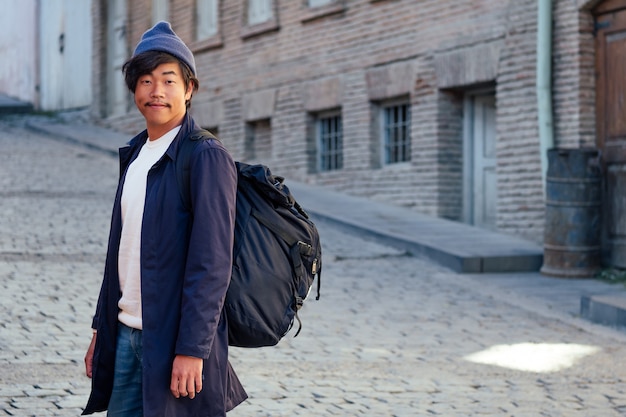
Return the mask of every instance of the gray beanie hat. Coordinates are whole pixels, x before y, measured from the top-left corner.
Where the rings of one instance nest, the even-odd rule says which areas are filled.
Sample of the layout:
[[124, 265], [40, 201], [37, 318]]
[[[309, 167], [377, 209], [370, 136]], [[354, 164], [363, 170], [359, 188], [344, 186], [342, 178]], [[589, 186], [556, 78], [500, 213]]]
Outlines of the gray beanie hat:
[[190, 68], [194, 75], [196, 75], [195, 59], [191, 51], [179, 37], [173, 31], [169, 22], [164, 21], [160, 21], [152, 28], [144, 33], [133, 54], [134, 56], [147, 51], [159, 51], [169, 53], [182, 61]]

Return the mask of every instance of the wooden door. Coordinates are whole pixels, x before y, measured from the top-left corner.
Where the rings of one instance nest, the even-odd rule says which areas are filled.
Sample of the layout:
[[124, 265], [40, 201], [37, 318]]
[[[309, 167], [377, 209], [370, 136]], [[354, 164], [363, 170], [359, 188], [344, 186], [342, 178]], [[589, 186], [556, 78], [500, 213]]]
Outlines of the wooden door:
[[464, 216], [466, 222], [483, 228], [496, 229], [497, 186], [496, 165], [496, 118], [495, 97], [492, 93], [484, 95], [470, 95], [466, 98], [465, 111], [465, 144], [464, 148], [465, 158], [465, 181]]
[[597, 144], [601, 151], [604, 173], [603, 220], [603, 244], [606, 262], [615, 267], [626, 267], [626, 0], [610, 0], [602, 3], [595, 9], [596, 23], [596, 110]]

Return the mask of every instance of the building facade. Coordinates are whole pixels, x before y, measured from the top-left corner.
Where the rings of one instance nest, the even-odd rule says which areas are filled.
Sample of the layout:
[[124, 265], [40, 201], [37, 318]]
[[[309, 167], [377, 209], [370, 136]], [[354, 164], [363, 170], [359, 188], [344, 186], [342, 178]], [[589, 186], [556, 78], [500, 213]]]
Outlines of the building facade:
[[[124, 86], [120, 70], [144, 31], [160, 20], [167, 20], [195, 53], [201, 88], [193, 99], [192, 112], [201, 125], [217, 133], [238, 160], [266, 163], [283, 176], [353, 194], [408, 207], [419, 212], [521, 236], [539, 242], [543, 240], [545, 216], [545, 167], [541, 158], [548, 146], [571, 148], [612, 146], [613, 161], [607, 167], [607, 199], [615, 202], [604, 207], [604, 244], [612, 265], [626, 266], [625, 223], [618, 221], [626, 206], [623, 195], [626, 182], [621, 146], [626, 124], [620, 96], [626, 89], [622, 79], [625, 24], [626, 0], [554, 0], [549, 10], [550, 95], [552, 143], [540, 140], [537, 79], [540, 9], [536, 0], [206, 0], [93, 0], [94, 52], [94, 116], [106, 124], [134, 133], [143, 123]], [[597, 74], [606, 74], [601, 84]]]

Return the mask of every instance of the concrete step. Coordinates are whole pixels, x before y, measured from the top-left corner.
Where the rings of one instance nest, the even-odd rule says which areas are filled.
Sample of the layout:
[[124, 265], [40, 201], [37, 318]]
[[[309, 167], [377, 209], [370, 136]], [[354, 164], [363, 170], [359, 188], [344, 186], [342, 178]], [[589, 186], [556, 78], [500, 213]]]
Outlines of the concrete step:
[[333, 191], [327, 189], [289, 180], [286, 183], [299, 203], [312, 214], [328, 221], [332, 221], [375, 238], [390, 245], [401, 248], [416, 255], [423, 255], [458, 272], [470, 273], [503, 272], [528, 272], [539, 271], [543, 261], [543, 249], [539, 245], [517, 237], [491, 231], [458, 222], [428, 216], [409, 209]]

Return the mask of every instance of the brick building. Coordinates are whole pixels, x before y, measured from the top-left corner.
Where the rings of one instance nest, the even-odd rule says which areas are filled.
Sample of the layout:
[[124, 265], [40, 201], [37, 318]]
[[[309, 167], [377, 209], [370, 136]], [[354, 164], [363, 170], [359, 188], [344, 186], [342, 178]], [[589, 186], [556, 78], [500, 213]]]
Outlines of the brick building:
[[[201, 88], [193, 100], [192, 113], [203, 126], [216, 131], [238, 160], [262, 161], [284, 176], [411, 208], [417, 211], [522, 236], [540, 243], [544, 232], [544, 179], [541, 157], [545, 150], [540, 142], [537, 80], [539, 11], [537, 0], [229, 0], [93, 0], [94, 46], [94, 115], [109, 125], [133, 132], [142, 127], [142, 120], [125, 89], [119, 69], [145, 31], [159, 20], [168, 20], [195, 53]], [[609, 19], [623, 28], [625, 0], [553, 0], [551, 10], [551, 95], [554, 145], [561, 147], [605, 146], [595, 114], [603, 99], [612, 107], [618, 98], [605, 99], [603, 91], [612, 90], [596, 82], [598, 48], [606, 51], [607, 56], [619, 56], [622, 40], [610, 41]], [[605, 226], [607, 244], [614, 253], [626, 252], [620, 241], [626, 225]], [[618, 162], [611, 196], [617, 196], [624, 187]], [[606, 76], [615, 78], [625, 64], [614, 57]], [[626, 256], [614, 257], [613, 264], [626, 266]], [[621, 124], [614, 123], [614, 131], [621, 135]], [[618, 107], [615, 116], [623, 116], [624, 109]], [[613, 214], [625, 211], [620, 205]]]

